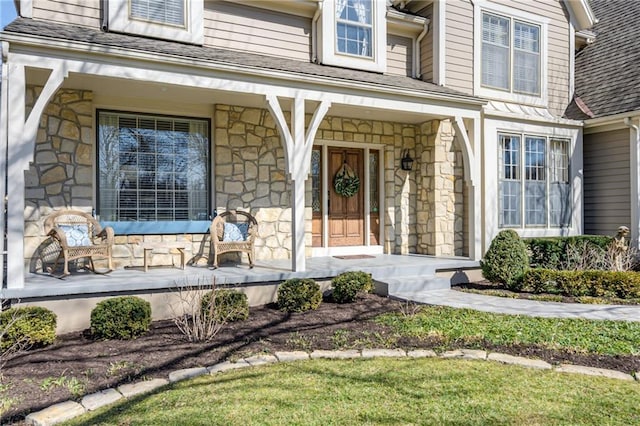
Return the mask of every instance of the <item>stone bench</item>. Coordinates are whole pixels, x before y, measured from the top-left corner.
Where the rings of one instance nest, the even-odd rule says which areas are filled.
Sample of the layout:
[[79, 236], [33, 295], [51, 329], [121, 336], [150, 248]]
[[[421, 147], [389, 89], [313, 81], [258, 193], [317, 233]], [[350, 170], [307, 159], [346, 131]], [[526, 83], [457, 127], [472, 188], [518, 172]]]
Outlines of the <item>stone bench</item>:
[[174, 241], [176, 242], [141, 242], [137, 245], [144, 250], [143, 263], [144, 271], [147, 272], [149, 266], [149, 255], [153, 250], [168, 249], [168, 250], [175, 249], [179, 250], [180, 256], [180, 268], [184, 270], [185, 268], [185, 250], [187, 246], [188, 242]]

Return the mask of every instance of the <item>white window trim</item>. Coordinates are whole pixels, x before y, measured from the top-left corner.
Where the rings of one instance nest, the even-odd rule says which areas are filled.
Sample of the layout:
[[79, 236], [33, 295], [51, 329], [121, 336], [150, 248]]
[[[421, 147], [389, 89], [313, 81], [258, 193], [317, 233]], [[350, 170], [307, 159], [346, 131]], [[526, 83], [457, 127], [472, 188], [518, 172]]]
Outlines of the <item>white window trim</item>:
[[386, 14], [386, 2], [383, 0], [372, 0], [372, 16], [373, 28], [372, 35], [373, 39], [372, 48], [372, 58], [366, 58], [353, 55], [338, 53], [336, 47], [336, 33], [335, 0], [323, 2], [322, 15], [322, 22], [320, 34], [319, 52], [320, 62], [327, 65], [331, 65], [349, 68], [359, 69], [381, 73], [386, 71], [386, 51], [387, 37]]
[[[484, 1], [476, 1], [474, 5], [474, 64], [474, 94], [477, 96], [511, 102], [519, 104], [548, 107], [548, 33], [549, 19], [508, 7]], [[509, 92], [485, 87], [481, 85], [482, 41], [482, 12], [496, 14], [510, 18], [513, 26], [513, 19], [540, 26], [540, 96], [514, 93], [512, 86]], [[510, 43], [510, 55], [513, 56], [513, 43]], [[513, 64], [510, 65], [510, 74], [512, 75]]]
[[[496, 194], [500, 194], [499, 187], [502, 180], [500, 177], [500, 170], [504, 165], [502, 162], [502, 147], [500, 143], [500, 135], [512, 136], [516, 136], [520, 138], [519, 157], [519, 183], [521, 188], [520, 211], [520, 225], [499, 225], [500, 219], [498, 217], [498, 225], [499, 229], [546, 229], [555, 230], [572, 228], [573, 224], [573, 217], [571, 217], [569, 225], [555, 225], [551, 224], [551, 170], [552, 166], [551, 161], [551, 143], [553, 140], [564, 141], [567, 143], [568, 165], [568, 182], [571, 193], [568, 200], [573, 201], [573, 189], [571, 186], [571, 171], [573, 167], [571, 163], [572, 153], [572, 141], [571, 137], [564, 135], [552, 135], [526, 131], [516, 131], [512, 130], [500, 130], [496, 133], [498, 166], [498, 176], [497, 180], [498, 188]], [[545, 166], [544, 170], [545, 178], [545, 224], [534, 224], [528, 225], [526, 222], [526, 192], [525, 188], [527, 180], [526, 177], [526, 162], [525, 141], [526, 137], [545, 139]], [[498, 215], [502, 214], [500, 206], [500, 200], [498, 200]], [[575, 207], [572, 204], [571, 209]]]
[[130, 7], [130, 0], [108, 0], [108, 27], [110, 31], [126, 33], [201, 45], [204, 43], [204, 27], [203, 22], [204, 0], [185, 0], [186, 28], [137, 19], [131, 19], [129, 11]]

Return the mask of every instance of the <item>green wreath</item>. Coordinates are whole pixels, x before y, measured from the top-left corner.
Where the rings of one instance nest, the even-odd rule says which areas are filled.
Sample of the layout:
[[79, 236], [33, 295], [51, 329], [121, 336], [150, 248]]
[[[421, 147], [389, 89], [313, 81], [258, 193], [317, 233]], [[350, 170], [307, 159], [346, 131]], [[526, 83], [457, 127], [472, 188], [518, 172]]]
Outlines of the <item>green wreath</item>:
[[348, 198], [354, 196], [359, 190], [360, 184], [360, 180], [352, 169], [345, 163], [344, 163], [338, 171], [334, 177], [333, 181], [335, 190], [337, 194]]

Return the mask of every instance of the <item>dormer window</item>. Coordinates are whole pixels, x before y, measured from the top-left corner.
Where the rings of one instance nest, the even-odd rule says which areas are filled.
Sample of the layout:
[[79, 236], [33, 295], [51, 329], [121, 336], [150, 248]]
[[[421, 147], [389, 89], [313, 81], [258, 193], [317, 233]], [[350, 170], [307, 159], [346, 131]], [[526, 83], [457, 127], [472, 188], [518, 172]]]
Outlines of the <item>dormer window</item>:
[[336, 15], [337, 51], [341, 53], [372, 58], [372, 38], [373, 34], [372, 13], [372, 0], [339, 0], [336, 6]]
[[323, 3], [322, 14], [322, 22], [319, 33], [319, 59], [321, 63], [357, 69], [380, 72], [386, 71], [386, 3], [378, 0], [336, 0]]
[[204, 40], [203, 17], [203, 0], [107, 0], [106, 4], [108, 20], [107, 26], [110, 31], [126, 33], [195, 44], [203, 44]]
[[152, 0], [131, 0], [130, 7], [131, 5], [130, 15], [132, 19], [136, 19], [163, 24], [173, 25], [181, 27], [185, 27], [185, 0], [166, 0], [162, 1]]

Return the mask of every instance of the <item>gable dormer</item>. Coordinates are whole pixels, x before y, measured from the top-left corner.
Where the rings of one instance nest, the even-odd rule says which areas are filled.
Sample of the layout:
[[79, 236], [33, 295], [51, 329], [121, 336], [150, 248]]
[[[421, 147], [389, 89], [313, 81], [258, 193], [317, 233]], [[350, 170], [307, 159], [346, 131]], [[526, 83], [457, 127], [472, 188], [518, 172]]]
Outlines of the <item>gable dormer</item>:
[[102, 27], [112, 31], [201, 45], [204, 41], [203, 10], [203, 0], [108, 0], [103, 2], [103, 18], [107, 18]]
[[381, 73], [386, 71], [386, 48], [387, 42], [386, 9], [386, 2], [379, 0], [337, 0], [323, 2], [319, 28], [319, 38], [318, 59], [320, 63], [342, 67], [359, 69]]

